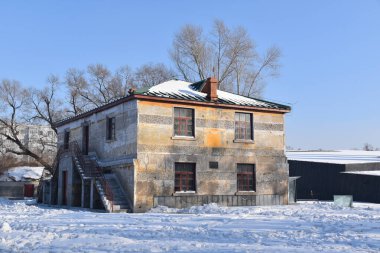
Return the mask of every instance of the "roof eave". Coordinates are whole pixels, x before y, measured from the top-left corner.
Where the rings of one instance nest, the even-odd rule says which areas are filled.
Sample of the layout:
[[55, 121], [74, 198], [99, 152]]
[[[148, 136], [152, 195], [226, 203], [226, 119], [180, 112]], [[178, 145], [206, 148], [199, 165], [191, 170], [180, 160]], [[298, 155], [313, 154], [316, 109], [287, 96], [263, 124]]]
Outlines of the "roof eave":
[[291, 111], [291, 107], [283, 108], [270, 108], [251, 106], [246, 106], [234, 104], [223, 104], [215, 102], [207, 102], [191, 100], [186, 100], [173, 98], [155, 97], [156, 96], [142, 95], [140, 94], [133, 96], [137, 99], [144, 100], [157, 101], [169, 103], [172, 102], [183, 104], [203, 105], [213, 107], [236, 109], [243, 109], [248, 110], [261, 111], [279, 113], [287, 113]]
[[134, 96], [133, 94], [126, 97], [121, 98], [115, 101], [98, 107], [78, 115], [71, 117], [55, 123], [53, 124], [57, 127], [60, 127], [67, 124], [80, 119], [85, 118], [95, 113], [97, 113], [103, 111], [107, 109], [123, 103], [131, 100], [135, 99], [135, 94]]
[[65, 119], [54, 124], [57, 128], [77, 120], [85, 118], [94, 114], [123, 103], [131, 100], [136, 99], [155, 101], [166, 102], [166, 103], [175, 102], [181, 104], [206, 105], [205, 106], [224, 108], [251, 110], [257, 111], [261, 111], [279, 113], [287, 113], [291, 111], [291, 107], [279, 108], [270, 108], [254, 106], [248, 106], [233, 104], [223, 104], [215, 102], [209, 102], [189, 100], [170, 98], [159, 97], [140, 94], [132, 94], [128, 96], [123, 98], [122, 98], [110, 103], [93, 109], [82, 114]]

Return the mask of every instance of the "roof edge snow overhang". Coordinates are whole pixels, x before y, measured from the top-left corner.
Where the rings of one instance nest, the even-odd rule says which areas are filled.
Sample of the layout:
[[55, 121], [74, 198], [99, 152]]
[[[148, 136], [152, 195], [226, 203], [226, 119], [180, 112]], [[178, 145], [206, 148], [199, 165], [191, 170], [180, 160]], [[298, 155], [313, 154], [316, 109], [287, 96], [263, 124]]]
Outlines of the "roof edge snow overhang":
[[232, 109], [248, 110], [257, 111], [261, 111], [277, 113], [283, 114], [291, 111], [290, 106], [289, 109], [269, 108], [254, 106], [235, 105], [229, 104], [225, 104], [214, 102], [207, 102], [199, 101], [187, 100], [172, 98], [157, 97], [146, 95], [135, 95], [135, 97], [141, 100], [159, 101], [165, 103], [173, 103], [173, 102], [182, 104], [197, 105], [201, 105], [209, 107], [227, 108]]
[[110, 103], [93, 109], [78, 115], [63, 120], [56, 123], [55, 124], [56, 127], [60, 127], [67, 124], [80, 119], [85, 118], [91, 115], [105, 110], [134, 99], [159, 102], [166, 103], [174, 103], [190, 105], [198, 105], [210, 107], [223, 108], [230, 109], [245, 110], [266, 112], [270, 112], [274, 113], [283, 114], [290, 112], [292, 108], [288, 107], [287, 109], [272, 108], [268, 108], [252, 106], [234, 105], [217, 103], [215, 102], [209, 102], [195, 101], [179, 99], [172, 98], [156, 97], [147, 95], [137, 94], [132, 94], [132, 95], [122, 98]]

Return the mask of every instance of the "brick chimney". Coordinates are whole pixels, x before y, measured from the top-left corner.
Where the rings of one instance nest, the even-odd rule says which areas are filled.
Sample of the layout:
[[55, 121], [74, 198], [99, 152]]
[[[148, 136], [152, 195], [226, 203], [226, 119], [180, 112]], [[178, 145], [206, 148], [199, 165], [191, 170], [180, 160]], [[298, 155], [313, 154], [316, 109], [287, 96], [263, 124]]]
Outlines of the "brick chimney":
[[207, 97], [205, 97], [211, 101], [216, 101], [218, 98], [217, 92], [218, 86], [218, 80], [214, 77], [209, 77], [206, 81], [206, 83], [200, 92], [207, 93]]

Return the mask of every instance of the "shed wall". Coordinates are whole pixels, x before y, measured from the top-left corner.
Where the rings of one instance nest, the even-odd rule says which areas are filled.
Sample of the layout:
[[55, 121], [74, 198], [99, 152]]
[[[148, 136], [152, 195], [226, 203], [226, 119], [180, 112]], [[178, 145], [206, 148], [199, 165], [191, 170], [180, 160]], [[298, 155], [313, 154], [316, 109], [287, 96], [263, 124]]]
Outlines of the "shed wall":
[[308, 199], [333, 200], [333, 195], [353, 195], [354, 201], [380, 203], [380, 177], [378, 176], [363, 175], [342, 173], [346, 171], [363, 171], [376, 169], [379, 163], [361, 164], [342, 164], [322, 163], [303, 161], [297, 161], [289, 160], [289, 172], [290, 176], [301, 176], [297, 181], [297, 199]]
[[339, 188], [337, 184], [341, 179], [341, 172], [345, 172], [345, 165], [341, 164], [321, 163], [289, 160], [289, 175], [292, 177], [297, 176], [301, 177], [297, 181], [297, 199], [310, 199], [329, 200], [333, 200], [333, 195], [339, 193]]

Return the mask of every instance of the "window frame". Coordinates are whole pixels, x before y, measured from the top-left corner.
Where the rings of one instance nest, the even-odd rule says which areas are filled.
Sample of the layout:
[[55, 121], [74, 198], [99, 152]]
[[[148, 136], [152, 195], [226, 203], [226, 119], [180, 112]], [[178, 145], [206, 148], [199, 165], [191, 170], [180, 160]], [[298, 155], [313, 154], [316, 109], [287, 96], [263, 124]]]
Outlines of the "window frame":
[[[195, 137], [195, 110], [194, 108], [184, 107], [179, 107], [175, 106], [177, 107], [173, 107], [173, 136], [174, 138], [187, 139], [194, 139]], [[176, 133], [176, 109], [180, 109], [179, 110], [183, 109], [187, 110], [191, 110], [192, 120], [192, 135], [181, 135]], [[187, 124], [186, 126], [188, 126]]]
[[[239, 142], [254, 142], [254, 117], [253, 113], [246, 112], [236, 111], [234, 115], [234, 141]], [[237, 138], [241, 136], [237, 136], [237, 122], [247, 122], [245, 121], [237, 121], [236, 118], [237, 114], [241, 115], [242, 114], [249, 115], [250, 123], [250, 138]], [[244, 131], [244, 136], [246, 136], [246, 131]], [[244, 129], [246, 129], [245, 127]]]
[[[243, 163], [237, 163], [236, 165], [237, 181], [236, 179], [237, 185], [237, 192], [256, 192], [256, 166], [255, 164]], [[246, 166], [252, 166], [252, 172], [246, 171], [239, 171], [239, 165]], [[249, 181], [251, 178], [252, 180], [252, 189]]]
[[107, 116], [106, 119], [106, 140], [108, 141], [112, 141], [116, 140], [116, 117], [112, 116]]
[[[196, 163], [190, 162], [175, 162], [174, 167], [174, 192], [177, 193], [195, 193], [196, 191]], [[193, 170], [192, 172], [188, 171], [177, 171], [177, 165], [191, 165]], [[182, 186], [183, 178], [186, 182], [185, 187]], [[192, 177], [192, 185], [189, 184], [190, 180], [189, 179], [191, 175]], [[176, 184], [177, 180], [179, 181], [179, 185]], [[179, 176], [178, 178], [176, 177]]]

